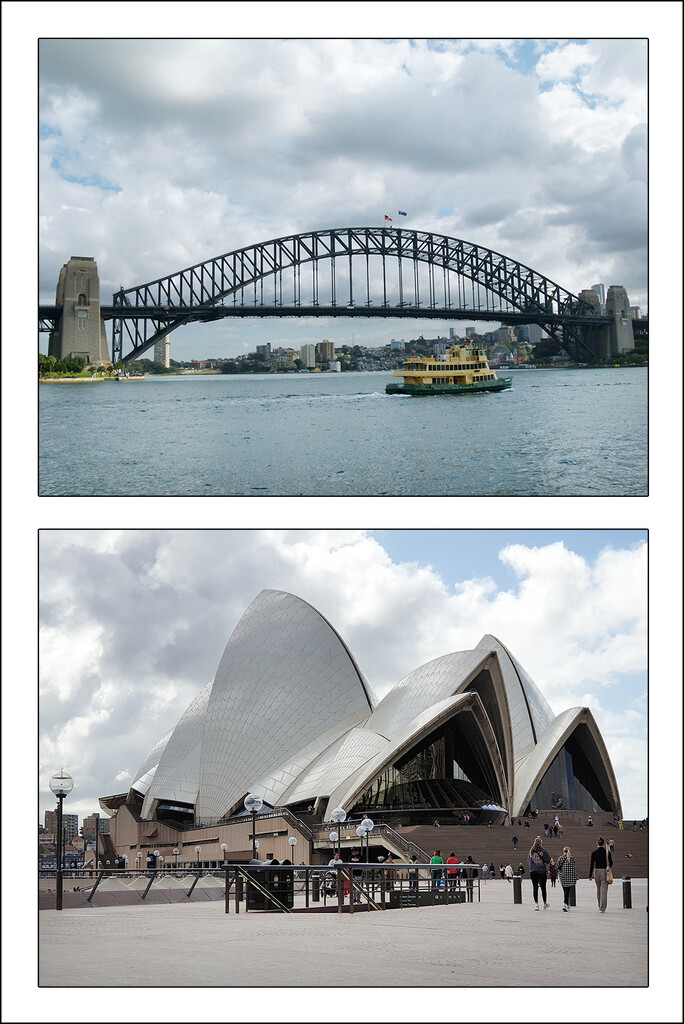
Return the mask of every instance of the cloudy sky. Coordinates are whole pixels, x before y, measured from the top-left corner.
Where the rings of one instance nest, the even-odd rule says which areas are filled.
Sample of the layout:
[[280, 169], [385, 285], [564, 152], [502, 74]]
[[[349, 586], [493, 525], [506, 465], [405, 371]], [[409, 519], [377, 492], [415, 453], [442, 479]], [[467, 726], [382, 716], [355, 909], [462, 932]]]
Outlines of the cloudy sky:
[[[624, 284], [632, 301], [647, 309], [647, 42], [643, 39], [537, 38], [89, 39], [43, 39], [39, 50], [40, 220], [40, 301], [53, 302], [59, 268], [72, 255], [93, 255], [97, 260], [104, 300], [120, 287], [143, 283], [240, 247], [295, 232], [332, 227], [380, 225], [386, 213], [407, 228], [445, 233], [506, 253], [574, 292], [598, 282]], [[172, 336], [172, 355], [180, 359], [240, 354], [264, 340], [295, 345], [324, 338], [377, 344], [446, 327], [442, 323], [352, 320], [232, 321], [182, 328]]]
[[62, 765], [77, 781], [67, 809], [82, 816], [96, 810], [98, 797], [127, 790], [135, 772], [158, 739], [173, 727], [194, 696], [214, 675], [230, 633], [245, 609], [262, 588], [288, 590], [314, 605], [342, 635], [380, 698], [409, 671], [442, 654], [473, 648], [485, 633], [493, 633], [512, 651], [536, 681], [556, 713], [578, 705], [590, 705], [607, 744], [616, 771], [626, 817], [647, 814], [647, 688], [646, 675], [647, 551], [644, 531], [177, 531], [42, 531], [40, 538], [40, 813], [54, 806], [46, 781]]

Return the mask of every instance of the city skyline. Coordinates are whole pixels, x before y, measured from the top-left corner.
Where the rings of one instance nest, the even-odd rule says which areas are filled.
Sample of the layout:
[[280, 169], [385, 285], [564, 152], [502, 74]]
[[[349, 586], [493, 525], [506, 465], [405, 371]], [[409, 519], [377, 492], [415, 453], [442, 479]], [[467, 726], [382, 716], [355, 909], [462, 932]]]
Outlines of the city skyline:
[[[448, 234], [503, 252], [577, 294], [595, 281], [626, 286], [631, 302], [648, 309], [646, 270], [646, 39], [342, 39], [314, 39], [43, 40], [40, 47], [41, 302], [53, 302], [59, 268], [72, 254], [88, 252], [97, 261], [103, 297], [231, 250], [303, 229], [386, 224]], [[240, 355], [265, 342], [297, 348], [326, 336], [337, 343], [379, 346], [422, 327], [414, 321], [318, 320], [278, 322], [228, 321], [182, 328], [172, 334], [170, 355], [176, 359]], [[429, 325], [443, 334], [448, 322]]]

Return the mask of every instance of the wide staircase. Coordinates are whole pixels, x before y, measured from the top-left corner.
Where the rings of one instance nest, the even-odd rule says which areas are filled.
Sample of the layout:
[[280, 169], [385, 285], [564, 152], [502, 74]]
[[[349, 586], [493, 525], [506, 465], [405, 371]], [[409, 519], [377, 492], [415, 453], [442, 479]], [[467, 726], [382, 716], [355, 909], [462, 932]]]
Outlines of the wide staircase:
[[[461, 861], [471, 855], [475, 864], [493, 863], [498, 877], [500, 864], [511, 864], [515, 873], [521, 861], [528, 875], [527, 855], [535, 837], [541, 835], [545, 847], [554, 859], [561, 855], [564, 845], [569, 846], [576, 861], [579, 878], [588, 878], [592, 850], [596, 849], [598, 836], [614, 840], [614, 862], [613, 869], [615, 878], [648, 878], [648, 829], [634, 832], [630, 829], [620, 830], [602, 816], [596, 815], [594, 827], [561, 819], [564, 829], [563, 837], [543, 837], [543, 821], [532, 821], [529, 829], [519, 825], [511, 826], [454, 825], [444, 824], [438, 828], [426, 825], [406, 826], [400, 830], [401, 837], [416, 844], [429, 858], [438, 848], [446, 861], [452, 850]], [[515, 852], [512, 839], [516, 835], [519, 841]]]

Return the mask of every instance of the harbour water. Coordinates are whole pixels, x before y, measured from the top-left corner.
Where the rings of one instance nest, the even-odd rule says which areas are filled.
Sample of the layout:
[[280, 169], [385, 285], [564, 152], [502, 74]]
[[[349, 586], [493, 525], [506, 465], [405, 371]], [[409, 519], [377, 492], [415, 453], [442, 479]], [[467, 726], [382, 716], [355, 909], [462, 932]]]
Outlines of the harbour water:
[[514, 370], [512, 390], [459, 397], [407, 397], [384, 394], [392, 373], [168, 376], [123, 383], [43, 384], [39, 387], [40, 471], [40, 495], [108, 495], [435, 496], [635, 496], [647, 494], [647, 369]]

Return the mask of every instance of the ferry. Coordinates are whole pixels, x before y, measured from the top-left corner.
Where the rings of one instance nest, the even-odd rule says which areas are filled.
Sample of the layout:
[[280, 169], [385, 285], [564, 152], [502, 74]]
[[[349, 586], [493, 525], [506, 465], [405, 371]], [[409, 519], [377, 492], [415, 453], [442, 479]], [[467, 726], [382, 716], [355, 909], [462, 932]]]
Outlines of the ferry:
[[386, 385], [386, 394], [421, 395], [457, 395], [491, 391], [500, 391], [511, 387], [513, 380], [509, 377], [500, 378], [490, 369], [484, 349], [474, 347], [469, 344], [448, 347], [445, 357], [413, 357], [394, 373], [395, 377], [403, 378], [403, 383], [393, 382]]

